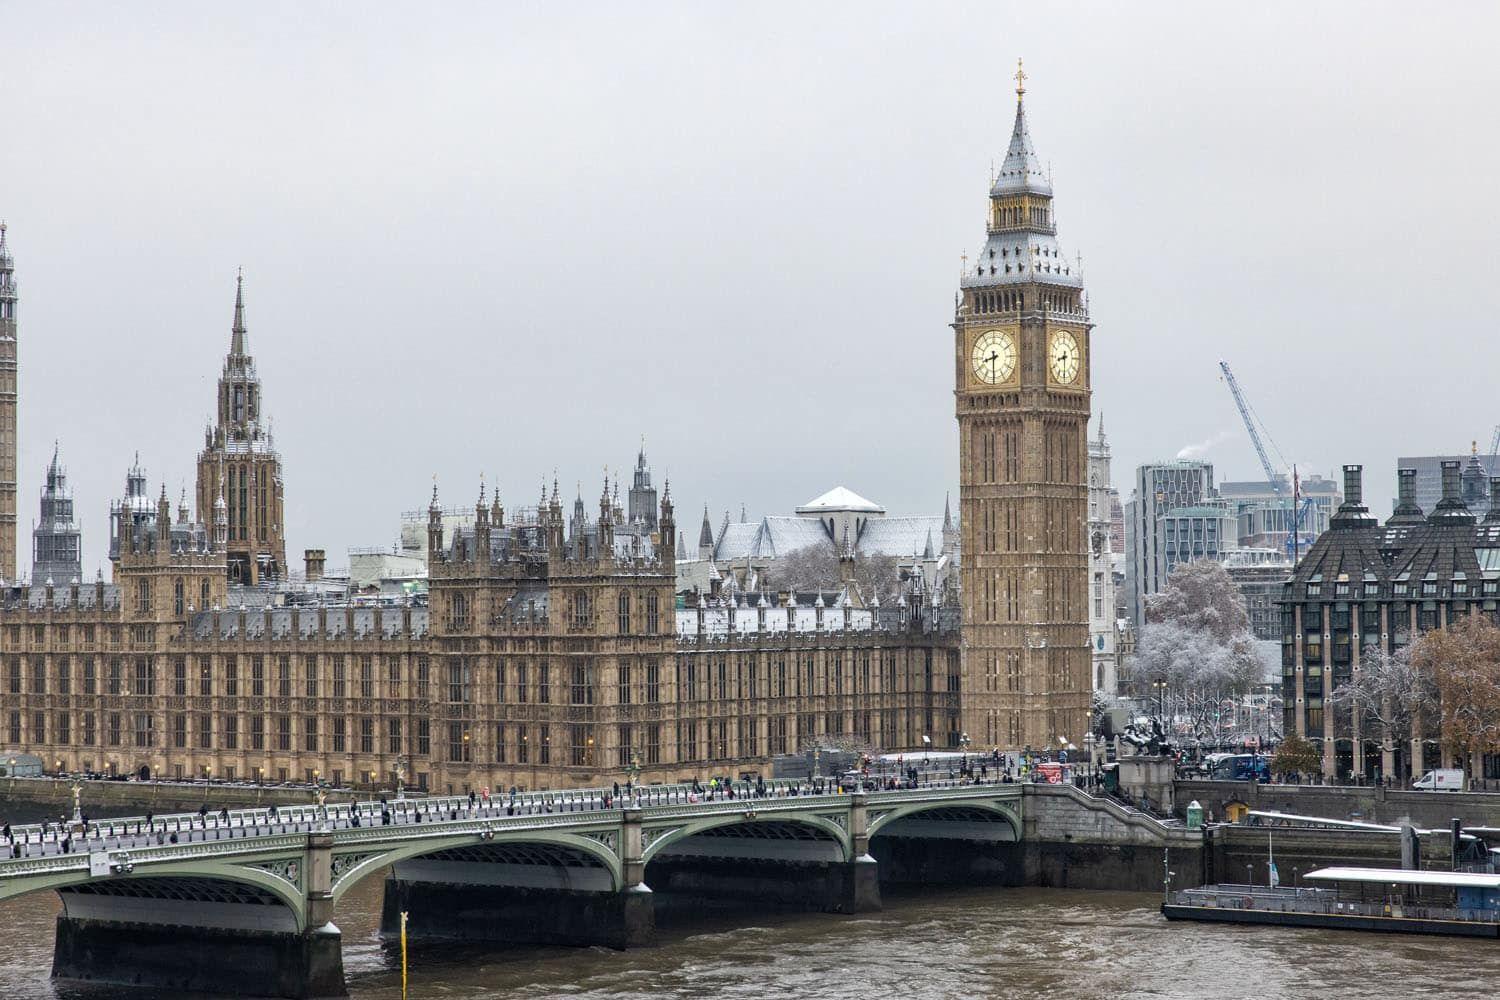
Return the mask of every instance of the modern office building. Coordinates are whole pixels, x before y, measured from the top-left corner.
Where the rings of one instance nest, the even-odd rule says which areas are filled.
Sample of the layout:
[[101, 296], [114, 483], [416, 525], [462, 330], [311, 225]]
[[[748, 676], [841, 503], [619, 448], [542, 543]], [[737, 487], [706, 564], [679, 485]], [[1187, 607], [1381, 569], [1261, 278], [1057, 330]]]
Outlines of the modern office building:
[[[1135, 473], [1132, 496], [1125, 505], [1126, 597], [1127, 615], [1138, 629], [1144, 621], [1144, 598], [1158, 592], [1164, 587], [1171, 568], [1179, 562], [1205, 557], [1203, 531], [1209, 522], [1213, 524], [1215, 550], [1222, 546], [1226, 531], [1230, 539], [1234, 538], [1234, 529], [1225, 527], [1220, 516], [1227, 512], [1216, 509], [1200, 515], [1197, 552], [1193, 548], [1192, 515], [1186, 515], [1188, 522], [1174, 524], [1171, 534], [1172, 548], [1170, 555], [1165, 548], [1167, 533], [1158, 525], [1170, 512], [1197, 509], [1215, 497], [1213, 464], [1197, 460], [1177, 460], [1139, 466]], [[1188, 529], [1184, 540], [1178, 527]]]

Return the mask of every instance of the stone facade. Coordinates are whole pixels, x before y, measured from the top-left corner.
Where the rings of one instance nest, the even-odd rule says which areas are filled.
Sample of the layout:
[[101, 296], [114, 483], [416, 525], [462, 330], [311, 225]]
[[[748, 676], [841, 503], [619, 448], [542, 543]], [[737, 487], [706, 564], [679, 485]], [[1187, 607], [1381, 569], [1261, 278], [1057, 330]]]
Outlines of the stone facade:
[[1088, 725], [1092, 686], [1089, 623], [1088, 454], [1090, 322], [1080, 274], [1057, 243], [1050, 180], [1032, 146], [1023, 105], [1024, 86], [1017, 86], [1018, 103], [1010, 147], [991, 188], [986, 244], [975, 263], [966, 263], [955, 312], [955, 399], [960, 441], [960, 585], [964, 627], [962, 679], [964, 729], [980, 746], [1049, 747], [1081, 739]]
[[190, 524], [184, 508], [173, 521], [165, 496], [121, 530], [112, 584], [9, 589], [0, 616], [0, 646], [7, 697], [0, 743], [38, 751], [52, 768], [276, 781], [323, 779], [361, 785], [390, 784], [399, 765], [414, 785], [441, 790], [566, 787], [624, 778], [634, 763], [645, 781], [762, 771], [770, 755], [823, 742], [905, 747], [929, 733], [948, 746], [957, 743], [959, 713], [957, 623], [904, 609], [876, 612], [789, 606], [750, 611], [730, 626], [710, 610], [678, 612], [672, 602], [675, 525], [668, 491], [655, 536], [613, 535], [625, 512], [606, 496], [590, 533], [566, 535], [555, 495], [534, 514], [508, 524], [499, 502], [477, 504], [474, 529], [444, 537], [442, 509], [433, 498], [429, 606], [299, 605], [228, 607], [253, 592], [230, 588], [222, 530]]

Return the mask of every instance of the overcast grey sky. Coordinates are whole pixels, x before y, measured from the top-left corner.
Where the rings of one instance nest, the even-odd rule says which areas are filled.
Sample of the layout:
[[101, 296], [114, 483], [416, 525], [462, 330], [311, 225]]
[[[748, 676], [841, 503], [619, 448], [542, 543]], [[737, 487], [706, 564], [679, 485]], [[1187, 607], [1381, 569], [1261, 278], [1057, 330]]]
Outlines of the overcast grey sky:
[[626, 476], [641, 434], [658, 478], [669, 471], [681, 521], [694, 528], [702, 509], [781, 513], [839, 483], [901, 512], [937, 511], [958, 477], [949, 327], [960, 256], [981, 246], [988, 171], [1009, 139], [1016, 56], [1025, 56], [1032, 137], [1053, 168], [1061, 241], [1082, 259], [1094, 317], [1094, 413], [1105, 412], [1120, 485], [1135, 465], [1204, 441], [1222, 476], [1248, 479], [1259, 471], [1215, 362], [1227, 358], [1288, 459], [1313, 472], [1359, 461], [1384, 513], [1398, 454], [1462, 450], [1500, 421], [1496, 398], [1500, 131], [1495, 128], [1500, 4], [1352, 4], [600, 4], [0, 5], [0, 201], [21, 282], [20, 522], [24, 568], [45, 461], [60, 438], [85, 526], [85, 566], [104, 563], [108, 507], [137, 448], [154, 484], [190, 485], [229, 332], [236, 267], [244, 265], [250, 337], [285, 467], [289, 553], [391, 543], [400, 511], [424, 506], [436, 473], [445, 502], [472, 502], [482, 471], [510, 505], [531, 503], [555, 466], [569, 498], [578, 479], [592, 508], [604, 464]]

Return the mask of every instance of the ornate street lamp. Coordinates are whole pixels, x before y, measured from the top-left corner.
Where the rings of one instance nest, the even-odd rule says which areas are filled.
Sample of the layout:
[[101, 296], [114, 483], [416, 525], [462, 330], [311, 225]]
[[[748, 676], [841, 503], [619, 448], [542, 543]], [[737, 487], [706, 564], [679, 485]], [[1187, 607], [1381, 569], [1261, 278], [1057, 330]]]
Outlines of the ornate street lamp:
[[629, 784], [634, 802], [639, 806], [639, 779], [641, 771], [641, 758], [638, 750], [632, 747], [627, 770]]
[[73, 797], [73, 822], [81, 822], [81, 793], [84, 787], [83, 781], [81, 777], [75, 774], [71, 780], [71, 789]]
[[404, 784], [408, 774], [409, 758], [405, 753], [398, 755], [395, 762], [395, 771], [397, 787], [397, 801], [404, 800]]

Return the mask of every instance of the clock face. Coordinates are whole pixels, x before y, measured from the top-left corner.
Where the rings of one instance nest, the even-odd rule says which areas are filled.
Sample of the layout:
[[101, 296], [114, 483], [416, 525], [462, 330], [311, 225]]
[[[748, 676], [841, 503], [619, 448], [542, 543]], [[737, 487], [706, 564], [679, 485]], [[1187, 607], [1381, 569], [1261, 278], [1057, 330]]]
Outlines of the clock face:
[[1071, 332], [1065, 330], [1054, 333], [1051, 338], [1048, 353], [1049, 368], [1053, 378], [1057, 383], [1065, 385], [1072, 384], [1078, 377], [1081, 366], [1081, 354], [1077, 340]]
[[1015, 371], [1017, 353], [1013, 334], [1003, 331], [988, 331], [981, 334], [975, 341], [971, 357], [974, 371], [978, 379], [988, 384], [997, 384], [1009, 380]]

